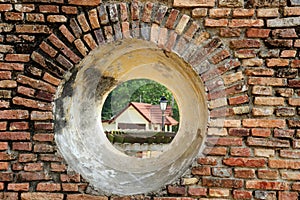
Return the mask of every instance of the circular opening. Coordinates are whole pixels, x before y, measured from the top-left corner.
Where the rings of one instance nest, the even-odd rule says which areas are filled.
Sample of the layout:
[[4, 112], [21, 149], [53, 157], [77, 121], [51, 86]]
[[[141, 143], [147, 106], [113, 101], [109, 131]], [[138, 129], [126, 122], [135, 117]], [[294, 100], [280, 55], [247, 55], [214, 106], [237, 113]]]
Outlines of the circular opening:
[[[61, 86], [57, 94], [55, 105], [56, 124], [55, 135], [58, 148], [70, 167], [80, 174], [96, 189], [106, 194], [130, 195], [147, 193], [158, 190], [164, 185], [170, 183], [184, 172], [198, 153], [203, 141], [207, 124], [207, 105], [205, 97], [204, 87], [199, 77], [192, 68], [174, 53], [164, 52], [151, 42], [135, 39], [128, 39], [122, 41], [104, 45], [94, 50], [77, 66], [75, 70]], [[126, 155], [117, 150], [107, 139], [101, 123], [101, 109], [109, 93], [118, 85], [132, 79], [149, 79], [157, 82], [167, 87], [174, 95], [180, 110], [180, 126], [176, 136], [160, 156], [142, 159]]]
[[147, 79], [133, 79], [120, 84], [110, 92], [106, 99], [102, 108], [102, 126], [107, 138], [115, 148], [127, 155], [142, 158], [158, 157], [175, 137], [179, 126], [179, 109], [173, 93], [169, 89], [157, 82]]

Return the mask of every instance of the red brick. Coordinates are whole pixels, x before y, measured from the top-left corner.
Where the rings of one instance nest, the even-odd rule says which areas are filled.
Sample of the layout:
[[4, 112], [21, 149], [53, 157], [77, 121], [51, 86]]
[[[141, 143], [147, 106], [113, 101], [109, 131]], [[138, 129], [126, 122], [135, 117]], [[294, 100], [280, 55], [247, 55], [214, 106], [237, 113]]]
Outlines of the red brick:
[[248, 200], [252, 199], [252, 192], [250, 191], [238, 190], [234, 190], [233, 193], [233, 198], [236, 199], [241, 199], [246, 200], [250, 199]]
[[21, 162], [33, 162], [37, 161], [37, 155], [35, 154], [20, 154], [19, 157], [18, 161]]
[[53, 152], [54, 151], [54, 147], [53, 146], [48, 144], [38, 143], [39, 144], [35, 144], [34, 147], [34, 152], [45, 153], [49, 152]]
[[280, 59], [274, 58], [272, 59], [266, 59], [266, 63], [267, 67], [285, 67], [289, 65], [289, 60], [287, 59]]
[[8, 162], [0, 162], [0, 170], [1, 170], [5, 171], [9, 169], [10, 163]]
[[191, 196], [207, 196], [207, 190], [206, 188], [194, 187], [189, 187], [188, 190], [188, 194]]
[[206, 166], [201, 166], [197, 167], [193, 167], [192, 170], [192, 174], [197, 175], [203, 176], [207, 176], [211, 175], [210, 167]]
[[108, 200], [108, 197], [102, 196], [96, 196], [85, 194], [69, 194], [68, 193], [67, 198], [66, 200], [80, 200], [78, 199], [83, 200]]
[[299, 194], [298, 196], [298, 192], [282, 191], [279, 192], [279, 196], [278, 200], [288, 200], [286, 199], [291, 200], [298, 200]]
[[8, 182], [6, 181], [12, 182], [13, 180], [13, 173], [9, 172], [0, 172], [0, 181], [3, 182]]
[[229, 51], [225, 50], [223, 50], [217, 53], [218, 54], [213, 55], [211, 59], [210, 58], [211, 63], [216, 64], [229, 57], [230, 55]]
[[281, 39], [269, 39], [269, 38], [266, 40], [265, 41], [269, 46], [274, 47], [292, 47], [293, 45], [293, 40]]
[[212, 187], [232, 188], [242, 188], [243, 186], [243, 182], [242, 180], [232, 179], [223, 179], [209, 178], [203, 177], [202, 180], [202, 184], [203, 186]]
[[272, 30], [272, 36], [275, 38], [297, 38], [297, 34], [295, 30], [296, 29], [291, 29], [292, 28], [288, 29], [278, 29]]
[[291, 79], [293, 80], [288, 80], [288, 86], [291, 87], [296, 88], [300, 88], [300, 80], [296, 79]]
[[49, 92], [49, 93], [53, 93], [53, 95], [56, 91], [56, 88], [53, 86], [40, 80], [38, 80], [31, 78], [28, 77], [23, 75], [19, 75], [17, 78], [17, 82], [19, 82], [19, 83], [31, 86], [33, 88]]
[[249, 39], [245, 39], [243, 40], [231, 40], [230, 43], [230, 47], [233, 49], [250, 48], [260, 48], [261, 44], [259, 40]]
[[275, 18], [279, 16], [279, 12], [278, 8], [262, 8], [264, 9], [259, 9], [255, 10], [257, 11], [257, 17], [262, 18]]
[[258, 128], [254, 128], [251, 130], [251, 134], [252, 136], [263, 137], [269, 137], [271, 133], [271, 130], [269, 129], [262, 129]]
[[233, 17], [250, 17], [254, 15], [255, 11], [254, 9], [246, 9], [236, 8], [238, 9], [234, 9], [233, 12]]
[[207, 157], [203, 158], [198, 158], [197, 161], [199, 164], [204, 165], [212, 165], [213, 166], [217, 164], [217, 162], [215, 158]]
[[268, 38], [269, 36], [269, 34], [271, 30], [269, 29], [263, 29], [253, 28], [249, 28], [248, 30], [247, 28], [246, 35], [247, 37], [252, 38]]
[[77, 14], [78, 10], [77, 7], [73, 6], [62, 6], [62, 8], [61, 8], [63, 13], [70, 14]]
[[228, 28], [220, 28], [219, 36], [220, 35], [222, 37], [239, 37], [241, 33], [241, 30], [240, 29]]
[[13, 9], [12, 4], [0, 4], [0, 12], [9, 11]]
[[288, 123], [289, 127], [294, 128], [300, 128], [300, 121], [298, 120], [288, 120]]
[[0, 150], [7, 150], [8, 148], [8, 142], [0, 142]]
[[7, 80], [11, 79], [12, 72], [8, 71], [0, 71], [0, 78], [1, 80], [6, 79]]
[[292, 158], [299, 159], [300, 157], [300, 151], [290, 150], [280, 150], [280, 157], [287, 158]]
[[246, 188], [249, 189], [254, 189], [271, 190], [288, 190], [289, 188], [289, 184], [285, 182], [271, 181], [265, 181], [253, 180], [249, 180], [247, 181], [246, 182]]
[[215, 6], [215, 2], [214, 0], [200, 1], [183, 0], [174, 0], [173, 6], [176, 7], [213, 7]]
[[43, 172], [21, 172], [18, 174], [17, 175], [20, 180], [25, 182], [26, 181], [36, 181], [49, 180], [52, 178], [49, 175]]
[[0, 140], [30, 140], [30, 133], [28, 132], [1, 132], [0, 136]]
[[54, 140], [54, 134], [47, 134], [43, 133], [45, 134], [34, 134], [33, 139], [33, 140], [43, 142], [53, 142]]
[[209, 196], [216, 197], [228, 197], [229, 195], [229, 189], [224, 189], [214, 188], [210, 188], [209, 191]]
[[255, 105], [259, 105], [272, 106], [283, 106], [285, 103], [285, 99], [282, 97], [255, 97], [254, 102]]
[[11, 160], [15, 160], [16, 159], [16, 155], [10, 152], [11, 153], [7, 152], [0, 152], [0, 160], [6, 161]]
[[33, 4], [15, 4], [14, 7], [15, 5], [15, 10], [21, 12], [33, 12], [31, 11], [35, 10], [35, 5]]
[[233, 20], [229, 21], [229, 25], [227, 26], [235, 28], [252, 27], [260, 27], [264, 26], [264, 21], [260, 19], [231, 19]]
[[9, 21], [9, 20], [14, 21], [19, 21], [23, 20], [24, 16], [24, 14], [19, 12], [5, 12], [5, 19]]
[[7, 187], [8, 190], [13, 191], [29, 191], [29, 185], [30, 187], [29, 183], [9, 183]]
[[[2, 182], [0, 182], [0, 189], [1, 191], [4, 190], [4, 183]], [[0, 193], [0, 198], [5, 199], [5, 197], [3, 197], [4, 193]], [[16, 196], [16, 198], [17, 198], [17, 197]]]
[[230, 128], [229, 131], [229, 135], [231, 136], [235, 136], [239, 137], [248, 136], [250, 135], [250, 129], [242, 128]]
[[34, 129], [37, 130], [45, 130], [52, 131], [54, 128], [54, 124], [50, 122], [35, 122], [34, 125]]
[[39, 11], [43, 13], [58, 13], [59, 11], [59, 6], [53, 5], [40, 5], [39, 7]]
[[180, 195], [185, 195], [186, 191], [185, 187], [175, 186], [170, 186], [170, 185], [167, 187], [168, 193], [175, 195], [173, 194]]
[[23, 24], [19, 24], [21, 25], [16, 25], [16, 32], [19, 33], [30, 33], [34, 34], [34, 33], [38, 34], [36, 33], [45, 34], [49, 34], [51, 32], [50, 28], [46, 25], [37, 25]]
[[12, 145], [12, 149], [15, 150], [30, 151], [32, 150], [32, 143], [30, 142], [13, 142]]
[[18, 63], [8, 63], [0, 62], [0, 69], [3, 70], [10, 70], [23, 71], [24, 69], [24, 64]]
[[77, 192], [79, 188], [78, 185], [79, 184], [71, 183], [63, 183], [62, 186], [62, 190], [68, 192]]
[[80, 57], [75, 54], [71, 49], [67, 47], [67, 45], [62, 42], [56, 35], [52, 34], [48, 37], [48, 38], [50, 42], [54, 45], [64, 53], [64, 55], [65, 55], [69, 58], [70, 58], [71, 61], [75, 63], [79, 62], [81, 60]]
[[53, 106], [52, 104], [39, 101], [31, 100], [32, 99], [27, 99], [20, 97], [15, 97], [13, 98], [13, 102], [15, 105], [19, 105], [24, 106], [30, 108], [34, 108], [42, 110], [48, 110], [48, 111], [52, 110]]
[[6, 54], [5, 59], [6, 61], [19, 62], [29, 62], [30, 60], [30, 55], [28, 54]]
[[61, 174], [60, 176], [60, 180], [63, 182], [78, 182], [76, 183], [80, 182], [80, 175], [78, 174]]
[[33, 171], [31, 172], [38, 171], [42, 171], [44, 168], [44, 164], [42, 163], [28, 163], [24, 165], [24, 171]]
[[32, 111], [30, 116], [31, 120], [41, 121], [45, 120], [49, 120], [53, 119], [53, 116], [52, 112], [44, 112], [36, 111]]
[[67, 21], [67, 18], [63, 15], [48, 15], [47, 17], [47, 21], [51, 23], [62, 23]]
[[242, 124], [243, 122], [243, 126], [248, 127], [252, 127], [269, 128], [284, 128], [286, 124], [285, 121], [286, 120], [278, 119], [243, 119]]
[[256, 146], [273, 147], [289, 147], [290, 145], [289, 141], [287, 140], [272, 139], [258, 138], [251, 137], [247, 138], [247, 144], [251, 146]]
[[242, 138], [208, 138], [207, 140], [207, 144], [211, 145], [224, 146], [241, 146], [242, 144]]
[[51, 171], [56, 172], [62, 172], [66, 171], [67, 168], [66, 165], [63, 164], [51, 163], [50, 167]]
[[255, 170], [253, 169], [236, 168], [235, 168], [234, 170], [234, 174], [236, 178], [250, 179], [255, 178]]
[[222, 17], [226, 18], [230, 16], [231, 10], [232, 9], [226, 8], [216, 8], [214, 9], [210, 9], [209, 12], [209, 17], [214, 18], [224, 18]]
[[300, 15], [300, 12], [299, 7], [284, 7], [284, 16], [296, 16]]
[[223, 147], [206, 147], [203, 152], [203, 154], [208, 155], [216, 155], [214, 156], [221, 155], [226, 155], [227, 151], [227, 148]]
[[227, 27], [228, 23], [228, 20], [226, 19], [217, 19], [219, 20], [211, 19], [205, 19], [204, 24], [206, 27]]
[[16, 192], [1, 192], [0, 195], [0, 199], [10, 200], [14, 200], [18, 199], [18, 193]]
[[36, 13], [27, 13], [26, 16], [26, 20], [30, 22], [44, 22], [45, 20], [44, 14]]
[[[76, 47], [81, 54], [82, 56], [86, 56], [88, 52], [88, 50], [82, 41], [83, 40], [77, 39], [74, 43]], [[106, 37], [108, 38], [108, 42], [109, 41], [113, 39], [112, 31], [113, 31], [111, 26], [106, 26], [105, 28], [105, 32], [104, 30]]]
[[196, 8], [192, 10], [192, 17], [195, 18], [203, 17], [207, 16], [207, 13], [208, 9], [206, 8]]
[[0, 88], [16, 88], [17, 86], [17, 85], [16, 81], [8, 80], [0, 80]]
[[280, 57], [285, 58], [292, 58], [296, 57], [296, 55], [297, 51], [293, 50], [283, 50], [280, 55]]
[[253, 85], [259, 85], [276, 86], [285, 86], [286, 84], [286, 79], [282, 78], [263, 77], [249, 77], [248, 82], [248, 84]]
[[39, 157], [41, 161], [52, 162], [61, 162], [63, 161], [62, 157], [56, 154], [40, 154], [40, 155]]
[[299, 181], [300, 179], [300, 174], [299, 172], [291, 171], [281, 171], [281, 175], [282, 179], [294, 181]]
[[248, 158], [225, 158], [227, 159], [223, 159], [223, 163], [226, 165], [230, 166], [247, 167], [263, 167], [267, 164], [266, 163], [265, 159]]
[[75, 38], [72, 34], [67, 28], [65, 25], [61, 25], [59, 28], [59, 29], [61, 32], [70, 43], [72, 43], [75, 39]]
[[[138, 1], [134, 0], [131, 5], [131, 16], [132, 20], [138, 20], [139, 18], [140, 12], [139, 8]], [[173, 11], [172, 9], [171, 13], [172, 11]], [[171, 15], [173, 14], [169, 14]]]
[[29, 128], [28, 122], [11, 122], [9, 128], [9, 130], [13, 131], [20, 130], [28, 130]]
[[45, 182], [47, 183], [38, 183], [37, 186], [36, 190], [39, 191], [44, 191], [51, 192], [60, 191], [61, 189], [61, 185], [58, 183], [51, 183]]
[[269, 167], [271, 168], [288, 169], [300, 169], [300, 161], [298, 160], [288, 160], [276, 159], [278, 160], [274, 159], [270, 159], [269, 162]]
[[278, 179], [279, 175], [278, 171], [276, 170], [262, 169], [258, 169], [258, 178], [263, 179], [276, 179], [274, 180]]
[[0, 122], [0, 130], [1, 130], [5, 131], [7, 127], [7, 122]]
[[42, 199], [61, 200], [65, 199], [64, 198], [64, 194], [56, 193], [49, 193], [33, 192], [30, 192], [26, 193], [21, 193], [21, 199], [24, 200]]
[[222, 178], [227, 177], [231, 177], [232, 175], [232, 169], [228, 168], [215, 167], [213, 168], [212, 169], [212, 175], [218, 177], [224, 177]]
[[252, 154], [251, 153], [250, 148], [244, 148], [232, 147], [230, 151], [230, 155], [233, 156], [248, 157]]

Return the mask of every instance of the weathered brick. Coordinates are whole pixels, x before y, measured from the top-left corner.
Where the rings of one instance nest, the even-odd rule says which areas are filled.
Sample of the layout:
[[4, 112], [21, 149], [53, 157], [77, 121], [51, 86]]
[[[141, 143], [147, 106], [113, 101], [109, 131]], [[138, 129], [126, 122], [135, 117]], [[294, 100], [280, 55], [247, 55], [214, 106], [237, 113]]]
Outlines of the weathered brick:
[[54, 150], [54, 146], [47, 144], [41, 143], [37, 143], [39, 144], [35, 144], [34, 147], [34, 152], [44, 153], [53, 152]]
[[72, 34], [67, 28], [65, 25], [61, 25], [59, 28], [59, 29], [61, 32], [70, 43], [72, 43], [75, 39], [75, 38]]
[[225, 147], [207, 147], [203, 150], [203, 154], [213, 156], [219, 156], [224, 155], [222, 156], [226, 155], [227, 151], [227, 148]]
[[247, 180], [246, 183], [246, 188], [249, 189], [256, 189], [273, 190], [288, 190], [289, 188], [289, 184], [285, 182], [266, 181], [254, 180]]
[[210, 188], [209, 191], [209, 195], [213, 197], [228, 197], [230, 193], [229, 190], [230, 189], [224, 189], [214, 188]]
[[17, 82], [22, 84], [31, 86], [33, 88], [45, 91], [52, 93], [54, 93], [56, 92], [56, 88], [53, 86], [40, 80], [37, 80], [23, 75], [19, 75], [17, 78]]
[[202, 185], [205, 186], [210, 187], [214, 187], [231, 188], [239, 188], [243, 187], [243, 182], [242, 180], [232, 179], [223, 179], [209, 178], [203, 177], [202, 180]]
[[175, 7], [214, 7], [215, 5], [215, 1], [213, 0], [201, 1], [185, 0], [174, 0], [173, 5]]
[[273, 115], [274, 111], [274, 108], [272, 107], [254, 107], [253, 109], [252, 107], [252, 112], [253, 116], [269, 116]]
[[0, 10], [1, 12], [8, 11], [12, 10], [13, 9], [12, 4], [0, 4]]
[[297, 38], [297, 34], [295, 30], [296, 29], [291, 29], [292, 28], [288, 29], [278, 29], [272, 30], [272, 36], [275, 38]]
[[263, 27], [264, 25], [264, 21], [260, 19], [233, 19], [230, 21], [229, 22], [228, 26], [234, 28], [252, 27]]
[[35, 154], [22, 154], [24, 153], [20, 154], [19, 155], [18, 161], [22, 163], [25, 162], [33, 162], [37, 161], [37, 155]]
[[287, 140], [271, 139], [260, 138], [248, 137], [247, 140], [247, 144], [250, 146], [256, 146], [273, 147], [289, 147], [290, 145], [289, 141]]
[[41, 161], [54, 162], [62, 162], [63, 160], [61, 156], [56, 154], [40, 154], [39, 158]]
[[216, 159], [211, 157], [207, 157], [203, 158], [198, 158], [197, 161], [199, 164], [204, 165], [210, 165], [215, 166], [217, 163]]
[[207, 196], [207, 188], [193, 187], [189, 187], [188, 190], [188, 195], [193, 196]]
[[70, 4], [84, 6], [96, 6], [98, 5], [103, 1], [99, 0], [68, 0], [69, 5]]
[[211, 145], [224, 146], [241, 146], [242, 144], [242, 139], [240, 138], [208, 138], [207, 140], [207, 144]]
[[46, 141], [50, 142], [53, 142], [54, 140], [54, 134], [34, 134], [33, 139], [33, 140], [43, 142], [48, 142]]
[[61, 174], [60, 176], [60, 180], [63, 182], [78, 182], [76, 183], [80, 182], [80, 175], [78, 174]]
[[263, 179], [272, 179], [270, 180], [274, 179], [272, 180], [276, 179], [275, 180], [279, 178], [279, 174], [277, 170], [262, 169], [258, 169], [258, 178]]
[[294, 128], [300, 128], [300, 120], [288, 120], [288, 123], [289, 127]]
[[264, 41], [270, 46], [273, 47], [292, 47], [293, 45], [293, 40], [283, 39], [268, 39]]
[[104, 196], [96, 196], [85, 194], [68, 194], [67, 196], [67, 200], [79, 200], [77, 199], [84, 200], [108, 200], [108, 198]]
[[60, 191], [61, 189], [61, 185], [57, 183], [45, 182], [47, 183], [38, 183], [37, 186], [37, 191], [44, 191], [51, 192]]
[[78, 192], [79, 189], [78, 184], [74, 183], [63, 183], [62, 186], [62, 190], [68, 192]]
[[263, 149], [255, 148], [254, 151], [254, 155], [258, 157], [274, 157], [275, 155], [275, 151], [272, 149]]
[[290, 79], [292, 80], [288, 80], [288, 86], [291, 87], [296, 88], [300, 88], [300, 78], [299, 80], [297, 79]]
[[192, 10], [192, 17], [195, 18], [203, 17], [207, 16], [208, 9], [206, 8], [196, 8]]
[[297, 113], [296, 112], [295, 108], [291, 107], [280, 107], [276, 109], [276, 116], [281, 116], [286, 117], [293, 116]]
[[67, 168], [66, 165], [63, 164], [51, 163], [50, 167], [51, 171], [56, 172], [62, 172], [66, 171]]
[[299, 7], [284, 7], [284, 16], [296, 16], [300, 15], [300, 12]]
[[47, 21], [51, 23], [62, 23], [67, 22], [67, 17], [63, 15], [48, 15], [47, 17]]
[[289, 88], [279, 88], [275, 90], [276, 94], [280, 95], [278, 96], [287, 97], [291, 97], [292, 96], [294, 92], [293, 89]]
[[31, 151], [32, 149], [32, 143], [30, 142], [13, 142], [12, 145], [12, 150], [28, 151]]
[[298, 160], [291, 160], [275, 159], [270, 159], [269, 162], [269, 166], [270, 168], [287, 169], [300, 169], [300, 161]]
[[252, 199], [252, 192], [250, 191], [238, 190], [234, 190], [233, 193], [233, 198], [235, 199], [239, 199], [248, 200]]
[[29, 183], [9, 183], [7, 187], [8, 190], [13, 191], [23, 191], [21, 192], [25, 191], [29, 191]]
[[192, 174], [196, 175], [207, 176], [211, 175], [211, 171], [210, 167], [206, 166], [201, 166], [197, 167], [193, 167], [192, 170]]
[[172, 186], [171, 185], [167, 186], [167, 189], [168, 193], [175, 195], [185, 195], [186, 191], [185, 187], [176, 186]]
[[251, 154], [251, 152], [249, 148], [248, 148], [232, 147], [230, 151], [230, 155], [233, 156], [245, 157], [249, 157]]
[[17, 82], [12, 80], [0, 80], [0, 88], [16, 88], [17, 86]]
[[292, 58], [296, 57], [296, 55], [297, 51], [293, 50], [283, 50], [280, 55], [280, 57], [285, 58]]
[[[64, 196], [64, 194], [60, 193], [49, 193], [33, 192], [30, 192], [26, 193], [22, 193], [21, 195], [21, 199], [24, 200], [42, 199], [46, 199], [59, 200], [63, 200]], [[81, 0], [82, 3], [83, 0]], [[76, 0], [72, 0], [74, 1]]]
[[219, 36], [220, 35], [222, 37], [239, 37], [241, 35], [241, 31], [240, 29], [232, 28], [220, 28]]
[[[83, 55], [81, 56], [86, 56], [88, 52], [88, 50], [82, 41], [83, 40], [78, 39], [74, 41], [74, 43], [79, 52]], [[111, 26], [110, 28], [111, 29], [110, 31], [112, 32]]]
[[278, 106], [283, 106], [285, 101], [283, 97], [255, 97], [254, 102], [255, 105], [263, 105]]
[[259, 40], [249, 40], [251, 39], [245, 40], [245, 39], [243, 40], [231, 40], [230, 43], [230, 47], [233, 49], [249, 48], [259, 48], [260, 46], [261, 45]]
[[30, 133], [28, 132], [1, 132], [0, 136], [0, 140], [30, 140]]
[[5, 19], [9, 21], [9, 20], [14, 21], [19, 21], [23, 20], [24, 16], [24, 14], [19, 12], [5, 12]]
[[228, 24], [228, 20], [226, 19], [216, 19], [218, 20], [212, 19], [205, 19], [204, 24], [206, 27], [226, 27]]
[[18, 178], [22, 181], [26, 182], [27, 181], [34, 181], [49, 180], [52, 178], [47, 174], [43, 172], [19, 172], [21, 173], [17, 174]]
[[280, 157], [286, 158], [290, 158], [299, 159], [300, 157], [300, 151], [292, 150], [280, 150]]
[[223, 163], [226, 165], [230, 166], [247, 167], [263, 167], [267, 164], [266, 163], [265, 159], [251, 158], [225, 158], [227, 159], [223, 159]]
[[279, 16], [279, 9], [277, 8], [263, 8], [255, 10], [257, 11], [257, 17], [262, 18], [275, 18]]
[[16, 32], [21, 33], [30, 33], [34, 34], [33, 33], [37, 34], [38, 33], [43, 34], [47, 34], [51, 32], [50, 28], [46, 25], [33, 25], [27, 24], [24, 24], [20, 25], [16, 25]]
[[0, 162], [0, 169], [1, 171], [4, 170], [6, 171], [9, 170], [9, 162]]
[[236, 8], [238, 9], [233, 9], [233, 17], [252, 17], [254, 15], [255, 11], [254, 9], [248, 9]]
[[255, 177], [255, 171], [254, 169], [238, 168], [234, 168], [234, 174], [236, 178], [250, 179]]
[[266, 63], [267, 67], [285, 67], [289, 65], [289, 60], [287, 59], [278, 59], [272, 58], [274, 59], [266, 59]]
[[292, 200], [298, 200], [299, 197], [298, 192], [282, 191], [280, 191], [279, 194], [278, 200], [283, 200], [287, 199]]
[[225, 18], [230, 16], [231, 10], [232, 9], [226, 8], [217, 8], [213, 9], [210, 9], [209, 12], [209, 17], [214, 18], [223, 18], [223, 17]]
[[248, 84], [253, 85], [258, 85], [275, 86], [285, 86], [286, 84], [286, 79], [282, 78], [262, 77], [264, 78], [260, 77], [249, 77], [248, 82]]
[[44, 168], [44, 164], [42, 163], [28, 163], [24, 165], [24, 171], [33, 171], [31, 172], [38, 171], [42, 171]]
[[26, 110], [3, 110], [1, 111], [0, 112], [0, 119], [28, 119], [29, 117], [29, 112]]
[[52, 110], [52, 104], [39, 101], [31, 100], [32, 99], [27, 99], [20, 97], [15, 97], [13, 98], [13, 102], [15, 105], [19, 105], [31, 108], [34, 108], [42, 110], [50, 110], [48, 111]]
[[78, 10], [77, 7], [73, 6], [62, 6], [61, 9], [63, 13], [70, 14], [77, 14]]

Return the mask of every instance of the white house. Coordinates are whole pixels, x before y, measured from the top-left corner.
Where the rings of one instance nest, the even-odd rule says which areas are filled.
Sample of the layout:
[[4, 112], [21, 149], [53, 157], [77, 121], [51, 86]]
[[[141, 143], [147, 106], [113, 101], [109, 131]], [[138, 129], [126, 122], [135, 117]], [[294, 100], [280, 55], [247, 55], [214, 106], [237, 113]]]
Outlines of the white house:
[[[162, 119], [162, 112], [160, 109], [159, 105], [154, 105], [143, 103], [131, 102], [120, 112], [111, 119], [109, 120], [102, 121], [103, 128], [105, 131], [120, 130], [134, 130], [157, 131], [161, 131]], [[178, 121], [172, 117], [172, 109], [169, 105], [164, 113], [165, 116], [164, 121], [165, 127], [165, 131], [172, 132], [172, 126], [178, 125]]]

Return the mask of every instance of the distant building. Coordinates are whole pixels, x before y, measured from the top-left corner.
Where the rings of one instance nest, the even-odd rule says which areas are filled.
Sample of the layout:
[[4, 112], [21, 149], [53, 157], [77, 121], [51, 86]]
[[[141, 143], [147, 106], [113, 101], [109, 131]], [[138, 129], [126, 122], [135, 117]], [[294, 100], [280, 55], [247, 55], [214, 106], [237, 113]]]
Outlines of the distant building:
[[[159, 105], [154, 105], [143, 103], [131, 102], [120, 112], [109, 120], [102, 121], [103, 128], [105, 131], [120, 130], [135, 130], [156, 131], [160, 131], [162, 124], [162, 112], [160, 109]], [[172, 132], [172, 126], [178, 125], [178, 121], [172, 117], [172, 109], [169, 105], [164, 113], [165, 117], [164, 123], [165, 125], [165, 132]]]

